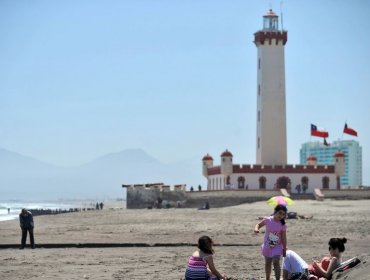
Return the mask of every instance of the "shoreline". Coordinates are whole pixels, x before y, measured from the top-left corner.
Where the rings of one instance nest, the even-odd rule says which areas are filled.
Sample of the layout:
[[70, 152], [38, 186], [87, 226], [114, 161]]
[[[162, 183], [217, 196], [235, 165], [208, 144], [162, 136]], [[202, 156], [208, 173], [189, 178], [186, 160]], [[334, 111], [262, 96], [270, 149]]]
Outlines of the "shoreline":
[[[88, 199], [74, 200], [67, 199], [63, 200], [59, 200], [39, 201], [38, 200], [32, 201], [17, 201], [13, 200], [0, 202], [0, 223], [6, 221], [18, 219], [19, 214], [22, 208], [26, 208], [28, 210], [32, 213], [34, 217], [41, 215], [52, 215], [61, 214], [67, 211], [70, 212], [86, 211], [97, 210], [96, 205], [97, 201], [102, 202], [106, 207], [111, 208], [125, 208], [125, 200], [120, 199], [100, 200], [92, 200]], [[9, 208], [10, 209], [10, 213], [7, 212]]]

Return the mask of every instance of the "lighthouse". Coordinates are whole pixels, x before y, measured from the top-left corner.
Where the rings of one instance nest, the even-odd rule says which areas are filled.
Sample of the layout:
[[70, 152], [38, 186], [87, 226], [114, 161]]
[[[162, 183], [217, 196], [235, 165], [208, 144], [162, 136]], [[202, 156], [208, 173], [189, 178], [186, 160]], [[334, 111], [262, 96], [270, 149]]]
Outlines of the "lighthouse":
[[279, 18], [271, 9], [263, 18], [263, 28], [254, 34], [254, 42], [258, 50], [257, 67], [257, 135], [256, 164], [246, 164], [234, 163], [233, 155], [229, 150], [225, 150], [221, 155], [220, 165], [214, 164], [213, 158], [208, 153], [202, 158], [203, 174], [207, 180], [207, 190], [213, 191], [234, 189], [257, 190], [268, 190], [287, 189], [292, 186], [302, 185], [308, 193], [313, 193], [314, 188], [331, 189], [340, 189], [340, 178], [344, 173], [345, 162], [344, 153], [340, 151], [334, 154], [335, 164], [329, 165], [318, 164], [318, 159], [313, 153], [308, 156], [306, 164], [287, 164], [286, 100], [285, 91], [285, 75], [284, 50], [287, 39], [287, 32], [279, 28]]
[[287, 142], [286, 123], [285, 78], [284, 48], [287, 41], [287, 31], [279, 30], [279, 17], [270, 9], [268, 13], [263, 16], [263, 29], [254, 33], [254, 42], [257, 48], [258, 53], [257, 62], [257, 106], [256, 163], [262, 165], [283, 165], [287, 164]]

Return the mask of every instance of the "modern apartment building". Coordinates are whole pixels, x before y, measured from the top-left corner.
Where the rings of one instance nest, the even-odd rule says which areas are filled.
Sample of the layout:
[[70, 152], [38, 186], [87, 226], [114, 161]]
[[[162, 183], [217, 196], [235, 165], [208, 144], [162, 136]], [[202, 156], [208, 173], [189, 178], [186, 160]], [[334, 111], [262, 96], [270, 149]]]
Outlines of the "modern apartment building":
[[330, 165], [334, 164], [334, 154], [339, 150], [343, 152], [345, 156], [345, 165], [344, 176], [341, 177], [341, 186], [345, 188], [348, 187], [354, 187], [362, 185], [362, 148], [357, 141], [351, 140], [340, 140], [332, 142], [328, 147], [322, 143], [317, 141], [313, 142], [309, 142], [303, 143], [300, 152], [300, 164], [306, 164], [308, 156], [315, 156], [317, 159], [317, 165]]

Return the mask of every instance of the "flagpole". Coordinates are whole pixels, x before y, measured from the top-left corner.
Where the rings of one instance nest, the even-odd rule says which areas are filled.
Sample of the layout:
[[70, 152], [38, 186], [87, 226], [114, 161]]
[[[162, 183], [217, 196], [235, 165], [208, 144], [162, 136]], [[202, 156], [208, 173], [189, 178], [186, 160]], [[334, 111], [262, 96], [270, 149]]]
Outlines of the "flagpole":
[[[341, 140], [342, 142], [344, 135], [344, 128], [342, 131], [342, 135]], [[347, 120], [345, 120], [345, 126], [347, 124]]]
[[281, 30], [284, 31], [283, 26], [283, 11], [282, 7], [283, 5], [283, 1], [280, 2], [280, 6], [281, 20]]
[[[339, 148], [342, 152], [343, 148], [342, 150], [343, 143], [344, 131], [344, 128], [342, 131], [342, 135], [340, 143]], [[345, 126], [347, 124], [347, 120], [345, 120]]]

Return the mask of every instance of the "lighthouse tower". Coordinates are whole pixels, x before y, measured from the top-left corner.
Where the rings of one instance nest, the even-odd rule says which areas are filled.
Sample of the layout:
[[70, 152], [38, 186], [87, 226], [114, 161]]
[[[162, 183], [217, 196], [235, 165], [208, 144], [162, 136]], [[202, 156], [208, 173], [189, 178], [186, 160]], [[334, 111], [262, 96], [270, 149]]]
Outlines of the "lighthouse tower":
[[263, 29], [254, 34], [254, 42], [258, 50], [257, 73], [257, 137], [256, 141], [257, 149], [256, 163], [263, 165], [285, 165], [287, 162], [286, 109], [285, 94], [285, 76], [284, 53], [284, 47], [287, 41], [287, 32], [278, 28], [278, 16], [270, 9], [268, 13], [263, 18]]

